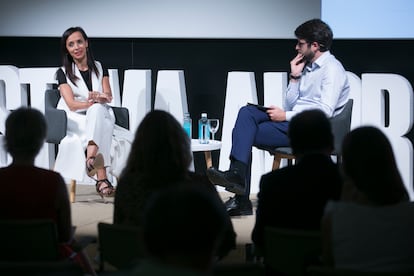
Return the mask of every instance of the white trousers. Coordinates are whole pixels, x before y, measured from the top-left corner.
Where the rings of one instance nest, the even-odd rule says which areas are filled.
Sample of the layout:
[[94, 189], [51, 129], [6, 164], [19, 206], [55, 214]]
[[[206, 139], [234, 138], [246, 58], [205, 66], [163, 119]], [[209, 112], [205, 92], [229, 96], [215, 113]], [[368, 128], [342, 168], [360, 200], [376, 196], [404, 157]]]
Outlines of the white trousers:
[[94, 104], [85, 112], [67, 112], [68, 121], [67, 134], [65, 138], [60, 143], [55, 165], [55, 171], [59, 172], [63, 177], [79, 181], [83, 181], [86, 176], [85, 170], [86, 162], [86, 158], [85, 151], [89, 141], [93, 141], [98, 147], [98, 152], [103, 155], [105, 162], [105, 166], [109, 167], [109, 171], [117, 177], [125, 164], [130, 148], [132, 140], [130, 138], [129, 131], [117, 126], [117, 133], [122, 133], [121, 137], [115, 137], [114, 133], [115, 123], [115, 117], [111, 107], [105, 104]]

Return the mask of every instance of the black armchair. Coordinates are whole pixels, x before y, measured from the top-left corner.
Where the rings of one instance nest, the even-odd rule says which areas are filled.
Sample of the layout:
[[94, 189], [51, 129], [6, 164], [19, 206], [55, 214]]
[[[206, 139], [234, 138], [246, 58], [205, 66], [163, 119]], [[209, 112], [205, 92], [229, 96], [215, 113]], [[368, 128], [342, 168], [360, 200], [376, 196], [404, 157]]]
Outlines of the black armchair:
[[[332, 130], [334, 137], [334, 150], [332, 154], [333, 155], [337, 156], [337, 160], [340, 161], [341, 155], [341, 148], [342, 142], [346, 134], [350, 131], [351, 125], [352, 111], [353, 103], [353, 99], [349, 99], [341, 113], [331, 118], [330, 119]], [[258, 147], [261, 149], [268, 151], [274, 158], [272, 170], [278, 169], [280, 165], [281, 159], [287, 159], [289, 166], [295, 158], [290, 147], [284, 147], [268, 148]]]
[[45, 91], [45, 118], [47, 123], [48, 129], [46, 138], [46, 142], [54, 144], [59, 144], [62, 139], [66, 136], [67, 124], [67, 116], [65, 111], [56, 108], [59, 100], [61, 96], [59, 90], [55, 89], [50, 89]]
[[[45, 116], [48, 129], [46, 137], [46, 142], [51, 143], [56, 145], [60, 143], [62, 139], [66, 136], [67, 124], [67, 116], [65, 111], [56, 108], [59, 100], [61, 96], [58, 89], [49, 89], [45, 91]], [[115, 115], [115, 124], [116, 124], [126, 129], [129, 129], [129, 112], [127, 108], [121, 107], [111, 107]], [[70, 201], [75, 203], [76, 187], [76, 181], [71, 179], [70, 196]]]

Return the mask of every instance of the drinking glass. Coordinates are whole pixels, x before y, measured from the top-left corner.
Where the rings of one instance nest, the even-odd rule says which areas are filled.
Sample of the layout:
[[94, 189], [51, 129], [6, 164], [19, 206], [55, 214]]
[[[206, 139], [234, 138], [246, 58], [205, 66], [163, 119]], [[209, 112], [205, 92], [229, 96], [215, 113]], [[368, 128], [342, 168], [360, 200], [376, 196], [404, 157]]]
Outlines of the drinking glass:
[[208, 123], [209, 129], [212, 134], [212, 140], [215, 140], [215, 133], [218, 131], [219, 127], [219, 119], [208, 119]]

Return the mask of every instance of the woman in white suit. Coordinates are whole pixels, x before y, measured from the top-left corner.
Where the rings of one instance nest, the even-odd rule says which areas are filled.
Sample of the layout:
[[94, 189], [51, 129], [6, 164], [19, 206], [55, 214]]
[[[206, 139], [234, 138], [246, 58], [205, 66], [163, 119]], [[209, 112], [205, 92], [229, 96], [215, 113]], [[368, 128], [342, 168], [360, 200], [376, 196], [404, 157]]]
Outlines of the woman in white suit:
[[[57, 107], [66, 111], [68, 120], [67, 135], [61, 142], [56, 160], [55, 170], [60, 172], [64, 177], [77, 180], [83, 180], [85, 168], [87, 175], [96, 180], [96, 190], [101, 197], [114, 195], [115, 189], [108, 179], [106, 168], [110, 166], [111, 160], [111, 147], [115, 125], [115, 117], [111, 108], [108, 104], [112, 101], [112, 94], [107, 69], [102, 66], [100, 62], [95, 61], [89, 46], [88, 38], [84, 30], [79, 27], [71, 27], [63, 33], [61, 40], [62, 66], [57, 72], [58, 87], [62, 96]], [[116, 164], [121, 167], [124, 160], [117, 160]], [[123, 168], [112, 168], [112, 171], [119, 171]]]

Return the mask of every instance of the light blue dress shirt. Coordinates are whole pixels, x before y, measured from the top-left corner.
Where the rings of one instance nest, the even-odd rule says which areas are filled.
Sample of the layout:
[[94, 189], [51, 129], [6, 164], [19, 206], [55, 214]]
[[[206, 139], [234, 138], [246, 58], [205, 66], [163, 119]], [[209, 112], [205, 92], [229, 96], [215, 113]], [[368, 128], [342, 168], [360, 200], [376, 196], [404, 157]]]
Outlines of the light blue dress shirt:
[[293, 116], [302, 111], [310, 109], [321, 109], [329, 118], [341, 112], [343, 107], [348, 100], [350, 89], [345, 69], [339, 61], [327, 50], [314, 63], [306, 65], [302, 73], [301, 79], [297, 82], [290, 82], [286, 91], [284, 106], [286, 113], [286, 120], [290, 121]]

